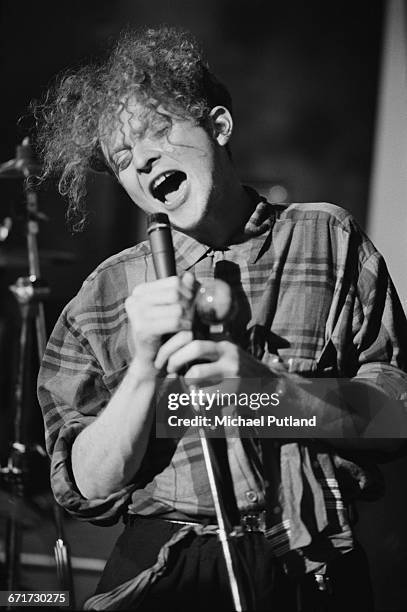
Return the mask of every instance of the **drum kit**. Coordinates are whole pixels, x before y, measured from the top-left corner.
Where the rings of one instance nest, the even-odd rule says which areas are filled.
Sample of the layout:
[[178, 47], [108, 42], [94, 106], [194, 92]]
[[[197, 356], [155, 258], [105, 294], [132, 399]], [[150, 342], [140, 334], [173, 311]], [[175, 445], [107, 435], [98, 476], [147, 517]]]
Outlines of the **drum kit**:
[[[27, 394], [34, 392], [26, 387], [31, 383], [27, 373], [31, 352], [32, 341], [34, 337], [39, 365], [44, 353], [47, 339], [44, 309], [44, 301], [50, 297], [50, 291], [40, 276], [40, 261], [72, 261], [72, 254], [55, 251], [39, 254], [37, 239], [41, 222], [48, 219], [38, 208], [38, 196], [32, 184], [34, 178], [42, 171], [34, 156], [28, 136], [16, 147], [16, 157], [0, 165], [0, 180], [9, 179], [20, 180], [23, 184], [25, 249], [0, 254], [0, 268], [28, 268], [28, 275], [19, 277], [9, 286], [19, 321], [16, 343], [16, 370], [13, 376], [11, 408], [12, 431], [6, 462], [0, 466], [0, 518], [5, 520], [5, 538], [4, 565], [5, 583], [1, 588], [11, 591], [21, 589], [20, 563], [22, 548], [22, 529], [36, 527], [43, 522], [45, 517], [39, 506], [31, 501], [28, 484], [33, 478], [31, 471], [36, 464], [32, 459], [33, 454], [40, 454], [46, 461], [46, 454], [41, 444], [30, 444], [27, 434]], [[60, 590], [70, 592], [70, 608], [74, 607], [70, 550], [65, 539], [63, 524], [63, 511], [54, 501], [53, 506], [53, 521], [55, 528], [55, 543], [54, 550], [55, 566]], [[14, 219], [7, 215], [0, 223], [0, 242], [6, 241], [11, 231]]]

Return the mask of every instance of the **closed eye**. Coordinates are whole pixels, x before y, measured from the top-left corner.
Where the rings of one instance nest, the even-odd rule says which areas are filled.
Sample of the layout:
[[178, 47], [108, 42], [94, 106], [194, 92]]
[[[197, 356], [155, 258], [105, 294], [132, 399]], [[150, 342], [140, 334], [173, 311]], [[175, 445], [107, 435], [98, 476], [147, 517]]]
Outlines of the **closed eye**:
[[167, 135], [169, 131], [171, 126], [167, 124], [166, 125], [155, 130], [153, 136], [158, 139], [163, 138]]
[[116, 173], [120, 173], [120, 172], [125, 170], [130, 164], [132, 160], [132, 155], [130, 150], [122, 151], [115, 155], [112, 161]]

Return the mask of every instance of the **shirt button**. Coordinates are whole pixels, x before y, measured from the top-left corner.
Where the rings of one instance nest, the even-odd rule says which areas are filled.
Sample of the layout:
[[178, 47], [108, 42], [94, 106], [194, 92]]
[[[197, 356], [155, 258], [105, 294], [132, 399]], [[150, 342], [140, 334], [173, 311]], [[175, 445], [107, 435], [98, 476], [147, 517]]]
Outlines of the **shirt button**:
[[258, 496], [255, 491], [250, 490], [246, 492], [246, 497], [249, 502], [253, 503], [257, 501], [258, 500]]

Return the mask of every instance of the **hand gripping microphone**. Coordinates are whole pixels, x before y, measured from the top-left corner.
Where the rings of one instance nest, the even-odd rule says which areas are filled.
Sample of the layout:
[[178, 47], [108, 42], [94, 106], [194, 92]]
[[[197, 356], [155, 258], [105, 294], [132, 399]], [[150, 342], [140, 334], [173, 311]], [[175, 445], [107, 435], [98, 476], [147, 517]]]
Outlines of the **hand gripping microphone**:
[[[223, 281], [215, 278], [209, 283], [198, 290], [195, 307], [198, 318], [211, 329], [213, 325], [215, 333], [219, 331], [219, 327], [228, 320], [233, 312], [233, 303], [231, 291], [229, 285]], [[175, 257], [170, 224], [168, 216], [164, 213], [148, 214], [147, 221], [147, 229], [156, 277], [160, 279], [176, 275]]]

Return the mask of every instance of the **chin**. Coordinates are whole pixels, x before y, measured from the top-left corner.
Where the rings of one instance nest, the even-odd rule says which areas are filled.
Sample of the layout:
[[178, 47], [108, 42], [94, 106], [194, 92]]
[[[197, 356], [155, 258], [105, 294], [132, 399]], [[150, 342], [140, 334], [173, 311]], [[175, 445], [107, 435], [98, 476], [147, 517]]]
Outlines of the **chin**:
[[186, 234], [191, 235], [195, 237], [197, 225], [195, 224], [182, 223], [178, 223], [174, 220], [170, 220], [171, 224], [174, 228], [175, 229]]
[[169, 213], [170, 220], [173, 226], [177, 229], [186, 233], [194, 231], [199, 229], [203, 224], [205, 216], [196, 214], [194, 216], [190, 214], [187, 215], [185, 210], [181, 209], [185, 207], [181, 207], [171, 215]]

